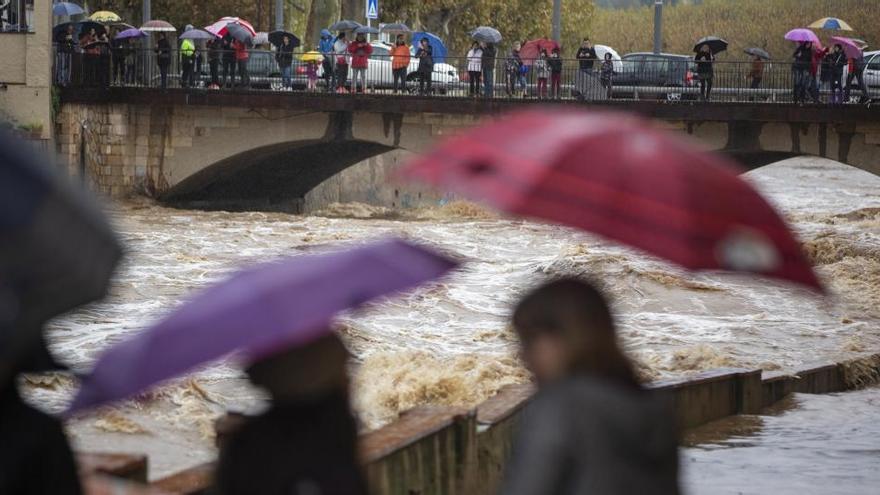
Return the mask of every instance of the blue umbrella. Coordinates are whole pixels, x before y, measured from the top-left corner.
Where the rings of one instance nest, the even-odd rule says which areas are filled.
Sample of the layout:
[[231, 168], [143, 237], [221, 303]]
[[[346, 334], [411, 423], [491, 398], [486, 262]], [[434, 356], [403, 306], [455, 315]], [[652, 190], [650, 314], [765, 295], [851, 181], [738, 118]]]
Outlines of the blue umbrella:
[[501, 42], [502, 36], [498, 30], [494, 28], [486, 26], [480, 26], [470, 32], [469, 35], [476, 41], [496, 44]]
[[68, 2], [58, 2], [53, 5], [53, 15], [58, 16], [70, 16], [84, 14], [82, 7], [74, 3]]
[[437, 35], [426, 32], [414, 32], [412, 36], [412, 49], [417, 52], [420, 42], [423, 38], [427, 38], [430, 46], [431, 46], [433, 59], [435, 63], [444, 63], [448, 52], [446, 47], [442, 40]]
[[113, 39], [129, 39], [144, 38], [148, 36], [147, 34], [139, 29], [135, 28], [131, 28], [123, 31], [117, 34]]

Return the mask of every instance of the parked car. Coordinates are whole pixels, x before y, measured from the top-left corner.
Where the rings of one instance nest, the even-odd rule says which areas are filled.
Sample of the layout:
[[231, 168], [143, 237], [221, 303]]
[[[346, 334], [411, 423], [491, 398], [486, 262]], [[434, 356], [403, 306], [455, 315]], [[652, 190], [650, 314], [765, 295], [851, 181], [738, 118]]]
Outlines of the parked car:
[[[692, 57], [686, 55], [643, 53], [633, 53], [622, 56], [622, 71], [614, 76], [614, 85], [618, 87], [622, 86], [684, 88], [692, 87], [698, 82], [695, 77], [696, 67]], [[670, 100], [678, 100], [682, 98], [682, 92], [673, 89], [668, 92], [649, 96]]]

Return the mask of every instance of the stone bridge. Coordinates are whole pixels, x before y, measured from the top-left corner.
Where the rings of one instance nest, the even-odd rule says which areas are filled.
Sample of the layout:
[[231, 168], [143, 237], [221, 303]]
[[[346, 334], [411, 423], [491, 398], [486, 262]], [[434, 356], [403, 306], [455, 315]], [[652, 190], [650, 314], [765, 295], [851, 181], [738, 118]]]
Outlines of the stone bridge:
[[[303, 198], [315, 187], [357, 163], [398, 149], [416, 153], [426, 150], [436, 138], [474, 125], [485, 117], [536, 104], [534, 100], [476, 100], [456, 98], [393, 97], [385, 95], [342, 96], [315, 94], [235, 93], [116, 89], [64, 91], [56, 125], [62, 158], [73, 172], [84, 174], [96, 188], [117, 197], [139, 191], [171, 203], [212, 208], [247, 208], [301, 211]], [[689, 134], [710, 148], [732, 156], [748, 170], [791, 157], [806, 155], [825, 157], [880, 175], [880, 108], [797, 106], [769, 104], [695, 104], [614, 101], [586, 106], [599, 110], [613, 109], [638, 113], [655, 119], [658, 126]], [[384, 185], [388, 167], [378, 170], [369, 168], [355, 180]], [[572, 102], [542, 102], [547, 105], [586, 105]], [[406, 197], [417, 193], [409, 187]], [[400, 195], [395, 185], [392, 197]]]

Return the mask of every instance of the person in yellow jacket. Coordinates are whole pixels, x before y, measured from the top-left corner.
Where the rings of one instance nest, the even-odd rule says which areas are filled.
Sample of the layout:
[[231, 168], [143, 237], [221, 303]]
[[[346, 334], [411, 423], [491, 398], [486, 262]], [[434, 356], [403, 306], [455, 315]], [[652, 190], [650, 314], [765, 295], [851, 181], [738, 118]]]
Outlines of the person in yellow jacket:
[[406, 93], [406, 78], [411, 56], [409, 47], [406, 43], [402, 34], [397, 35], [395, 44], [391, 51], [391, 61], [393, 80], [393, 91], [398, 93], [398, 89], [402, 92]]
[[195, 45], [193, 41], [189, 39], [185, 39], [181, 41], [180, 50], [180, 59], [182, 71], [181, 80], [181, 87], [188, 88], [194, 86], [194, 74], [195, 50]]

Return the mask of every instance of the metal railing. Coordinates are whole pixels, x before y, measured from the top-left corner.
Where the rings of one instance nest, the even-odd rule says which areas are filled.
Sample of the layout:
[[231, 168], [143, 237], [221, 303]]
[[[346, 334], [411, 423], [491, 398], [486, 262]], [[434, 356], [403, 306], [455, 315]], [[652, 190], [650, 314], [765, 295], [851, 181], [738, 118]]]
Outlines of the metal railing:
[[274, 51], [249, 50], [246, 58], [237, 58], [233, 51], [197, 50], [189, 57], [175, 50], [163, 58], [155, 49], [139, 49], [99, 45], [88, 50], [56, 46], [55, 83], [64, 86], [167, 88], [188, 88], [194, 90], [277, 91], [303, 91], [354, 94], [364, 93], [486, 98], [553, 98], [596, 101], [610, 99], [639, 100], [784, 103], [797, 101], [830, 104], [853, 103], [880, 96], [880, 80], [872, 82], [875, 87], [861, 87], [858, 78], [851, 78], [845, 69], [825, 75], [811, 76], [808, 70], [783, 62], [767, 62], [760, 66], [747, 62], [714, 62], [711, 72], [701, 72], [692, 61], [684, 57], [660, 62], [614, 61], [612, 71], [602, 70], [598, 60], [591, 67], [583, 67], [578, 60], [562, 59], [546, 68], [540, 63], [521, 67], [504, 58], [496, 58], [487, 71], [486, 61], [481, 61], [480, 70], [476, 71], [476, 61], [460, 57], [447, 57], [444, 63], [434, 64], [429, 76], [415, 58], [397, 63], [389, 55], [373, 53], [363, 70], [351, 56], [337, 57], [321, 62], [303, 62], [301, 53], [294, 53], [288, 69], [279, 64]]

